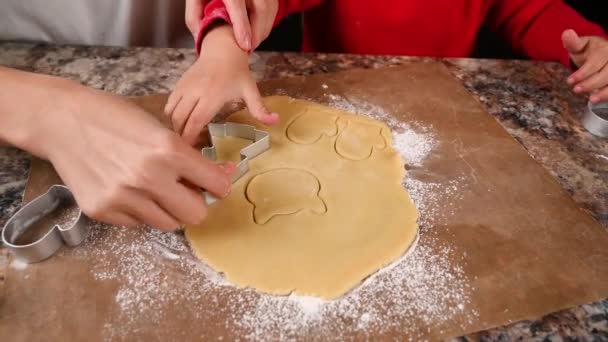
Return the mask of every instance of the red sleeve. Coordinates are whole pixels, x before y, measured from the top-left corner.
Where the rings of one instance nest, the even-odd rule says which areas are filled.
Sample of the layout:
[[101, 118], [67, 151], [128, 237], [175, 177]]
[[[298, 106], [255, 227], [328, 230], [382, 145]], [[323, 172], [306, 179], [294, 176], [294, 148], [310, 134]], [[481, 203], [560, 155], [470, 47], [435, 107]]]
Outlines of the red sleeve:
[[[200, 23], [200, 27], [196, 42], [197, 53], [200, 53], [200, 49], [203, 38], [210, 26], [218, 21], [223, 21], [229, 24], [232, 24], [223, 0], [212, 0], [206, 4], [203, 11], [203, 16]], [[274, 22], [273, 27], [277, 25], [283, 18], [290, 14], [303, 11], [319, 4], [324, 0], [278, 0], [278, 11]]]
[[514, 49], [518, 52], [528, 56], [533, 59], [551, 61], [558, 61], [565, 65], [570, 66], [568, 53], [563, 47], [561, 40], [561, 33], [567, 29], [573, 29], [581, 36], [607, 36], [601, 27], [590, 22], [560, 0], [499, 0], [493, 5], [488, 14], [488, 26], [509, 41]]
[[199, 31], [195, 42], [196, 46], [197, 54], [200, 54], [200, 50], [202, 41], [205, 34], [208, 30], [210, 26], [214, 23], [218, 21], [223, 21], [229, 24], [232, 24], [226, 8], [222, 0], [212, 0], [206, 4], [203, 10], [203, 15], [199, 27]]

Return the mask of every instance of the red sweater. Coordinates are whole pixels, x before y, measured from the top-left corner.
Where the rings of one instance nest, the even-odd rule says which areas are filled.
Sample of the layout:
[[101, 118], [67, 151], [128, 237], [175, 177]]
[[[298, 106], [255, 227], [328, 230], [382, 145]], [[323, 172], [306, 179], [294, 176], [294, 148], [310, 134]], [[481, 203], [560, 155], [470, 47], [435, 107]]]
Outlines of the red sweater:
[[[452, 57], [467, 57], [472, 54], [477, 34], [483, 23], [487, 24], [489, 28], [505, 38], [517, 52], [538, 60], [557, 61], [569, 66], [569, 57], [561, 42], [561, 33], [568, 28], [574, 29], [579, 35], [590, 35], [607, 36], [600, 27], [588, 21], [560, 0], [384, 0], [380, 1], [336, 0], [279, 0], [279, 8], [275, 24], [288, 14], [304, 11], [303, 48], [304, 52], [334, 52], [364, 54]], [[198, 48], [207, 27], [216, 20], [230, 21], [222, 0], [213, 0], [206, 5], [197, 42]]]

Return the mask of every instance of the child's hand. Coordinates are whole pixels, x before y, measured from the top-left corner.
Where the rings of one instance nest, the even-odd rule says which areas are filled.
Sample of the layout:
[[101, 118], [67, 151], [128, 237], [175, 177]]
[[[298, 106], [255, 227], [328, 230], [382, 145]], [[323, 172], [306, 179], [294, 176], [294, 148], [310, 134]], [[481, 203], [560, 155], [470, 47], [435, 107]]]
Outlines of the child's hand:
[[267, 110], [263, 103], [256, 84], [251, 76], [248, 66], [248, 54], [240, 49], [235, 42], [231, 26], [223, 25], [213, 29], [207, 34], [202, 43], [200, 57], [181, 78], [178, 82], [165, 107], [165, 113], [170, 116], [173, 124], [173, 129], [185, 139], [187, 143], [193, 145], [197, 143], [201, 131], [211, 120], [226, 102], [237, 99], [244, 100], [252, 116], [266, 124], [271, 125], [277, 123], [279, 119], [278, 115]]
[[562, 35], [562, 41], [565, 48], [569, 51], [571, 60], [580, 68], [568, 78], [568, 83], [573, 86], [575, 93], [591, 93], [590, 100], [593, 103], [608, 101], [608, 40], [600, 37], [590, 36], [579, 37], [574, 30], [565, 30]]

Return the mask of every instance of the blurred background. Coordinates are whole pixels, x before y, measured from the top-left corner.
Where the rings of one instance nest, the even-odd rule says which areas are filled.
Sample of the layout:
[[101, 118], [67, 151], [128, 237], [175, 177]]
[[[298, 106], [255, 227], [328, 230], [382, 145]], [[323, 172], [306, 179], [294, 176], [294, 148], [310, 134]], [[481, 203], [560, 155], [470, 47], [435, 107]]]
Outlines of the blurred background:
[[[301, 27], [301, 15], [297, 14], [284, 19], [272, 32], [270, 36], [259, 48], [259, 50], [276, 51], [300, 51], [302, 34]], [[499, 37], [486, 28], [482, 28], [479, 34], [475, 53], [474, 57], [487, 58], [524, 58], [511, 50], [509, 44], [505, 42]], [[608, 32], [608, 12], [604, 9], [608, 3], [608, 0], [565, 0], [566, 3], [575, 9], [589, 20], [599, 24]]]

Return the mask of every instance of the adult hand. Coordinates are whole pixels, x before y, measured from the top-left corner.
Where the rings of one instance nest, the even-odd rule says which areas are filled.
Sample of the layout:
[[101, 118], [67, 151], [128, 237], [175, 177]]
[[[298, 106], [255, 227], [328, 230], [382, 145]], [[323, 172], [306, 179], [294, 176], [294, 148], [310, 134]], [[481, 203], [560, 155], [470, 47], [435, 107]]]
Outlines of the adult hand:
[[608, 101], [608, 40], [601, 37], [591, 36], [578, 36], [574, 30], [565, 30], [562, 35], [562, 41], [564, 46], [570, 54], [570, 59], [580, 68], [568, 78], [568, 82], [573, 88], [575, 93], [590, 93], [590, 101], [593, 103], [604, 101]]
[[204, 6], [210, 1], [206, 0], [186, 0], [185, 7], [185, 23], [187, 27], [191, 33], [194, 39], [196, 40], [200, 30], [200, 22], [203, 17], [204, 13]]
[[[232, 23], [235, 37], [240, 48], [246, 51], [250, 51], [258, 47], [262, 41], [266, 39], [271, 32], [278, 9], [278, 0], [223, 0]], [[200, 30], [200, 21], [204, 14], [204, 6], [211, 1], [207, 0], [187, 0], [186, 5], [186, 23], [195, 40]]]
[[182, 223], [197, 224], [206, 216], [206, 205], [200, 192], [184, 184], [190, 184], [207, 190], [219, 197], [225, 197], [230, 189], [230, 177], [235, 171], [234, 164], [217, 165], [203, 158], [200, 152], [188, 145], [177, 135], [164, 127], [150, 115], [135, 105], [118, 97], [69, 82], [53, 88], [55, 102], [38, 124], [44, 128], [44, 147], [39, 150], [40, 154], [50, 160], [65, 183], [72, 191], [81, 209], [89, 216], [100, 221], [127, 226], [147, 224], [162, 230], [174, 230]]

